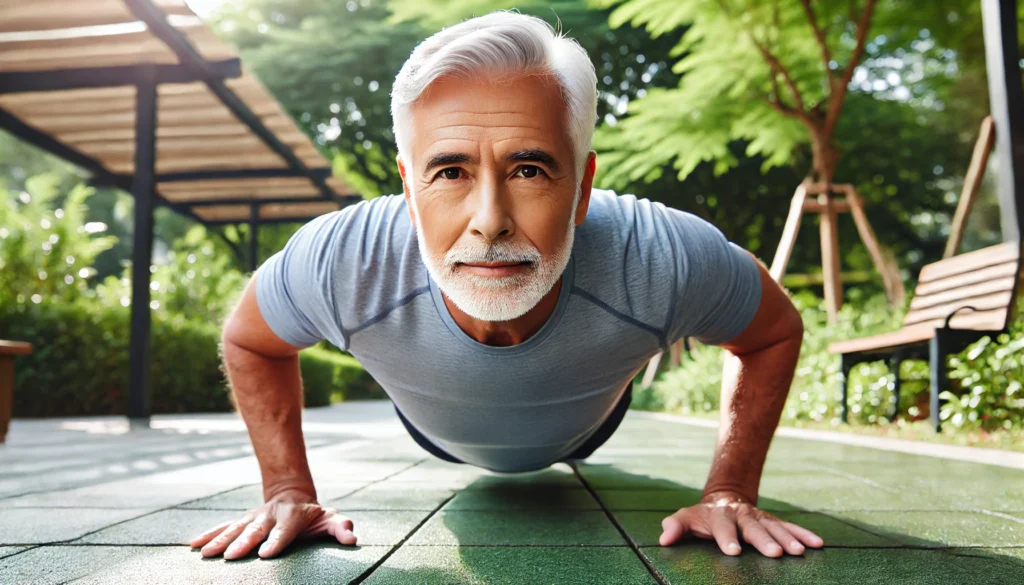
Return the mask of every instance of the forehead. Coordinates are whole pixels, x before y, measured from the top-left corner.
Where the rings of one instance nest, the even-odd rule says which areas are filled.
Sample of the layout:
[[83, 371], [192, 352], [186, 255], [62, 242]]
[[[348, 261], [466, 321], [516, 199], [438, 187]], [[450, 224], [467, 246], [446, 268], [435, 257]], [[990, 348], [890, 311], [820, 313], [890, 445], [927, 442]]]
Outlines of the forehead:
[[426, 154], [437, 147], [470, 146], [467, 142], [489, 141], [500, 147], [504, 142], [509, 149], [522, 147], [524, 142], [535, 142], [554, 151], [567, 150], [569, 146], [565, 136], [565, 108], [557, 81], [549, 75], [529, 75], [505, 83], [478, 79], [441, 78], [432, 83], [411, 109], [411, 146], [415, 154]]

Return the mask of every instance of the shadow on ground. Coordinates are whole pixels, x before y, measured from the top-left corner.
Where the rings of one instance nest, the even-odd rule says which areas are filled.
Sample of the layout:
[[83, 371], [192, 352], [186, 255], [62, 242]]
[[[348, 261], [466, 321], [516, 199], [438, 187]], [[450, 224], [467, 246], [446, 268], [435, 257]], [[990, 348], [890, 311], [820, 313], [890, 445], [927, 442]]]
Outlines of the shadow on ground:
[[[831, 583], [970, 584], [1015, 582], [1024, 568], [1024, 560], [986, 547], [952, 547], [942, 542], [885, 529], [835, 513], [813, 512], [780, 500], [761, 498], [758, 506], [823, 536], [825, 548], [776, 559], [763, 557], [748, 543], [739, 557], [725, 557], [713, 542], [690, 536], [669, 547], [658, 546], [662, 518], [700, 501], [701, 487], [619, 470], [615, 465], [578, 465], [585, 484], [552, 470], [477, 479], [423, 525], [404, 545], [366, 578], [365, 583], [617, 583], [812, 584]], [[287, 582], [287, 570], [279, 575]]]

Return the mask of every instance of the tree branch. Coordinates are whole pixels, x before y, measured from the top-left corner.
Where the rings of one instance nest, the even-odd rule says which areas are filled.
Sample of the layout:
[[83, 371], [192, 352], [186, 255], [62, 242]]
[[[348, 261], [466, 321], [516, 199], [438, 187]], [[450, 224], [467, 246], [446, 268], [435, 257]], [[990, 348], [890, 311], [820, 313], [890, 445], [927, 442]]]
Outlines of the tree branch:
[[824, 128], [824, 135], [826, 139], [830, 139], [844, 102], [848, 87], [854, 71], [862, 56], [871, 19], [876, 0], [866, 0], [866, 5], [858, 20], [856, 36], [856, 45], [853, 53], [846, 67], [840, 83], [830, 96], [828, 110]]
[[833, 76], [830, 68], [830, 64], [832, 60], [830, 52], [828, 47], [824, 30], [818, 26], [815, 15], [811, 6], [810, 0], [802, 0], [805, 13], [821, 49], [830, 93], [833, 89]]
[[221, 238], [221, 240], [225, 242], [232, 251], [238, 263], [238, 267], [246, 267], [246, 259], [243, 255], [240, 248], [232, 241], [220, 230], [212, 226], [207, 229]]
[[774, 72], [782, 75], [793, 96], [797, 109], [804, 113], [805, 106], [801, 95], [789, 73], [777, 58], [765, 47], [760, 43], [748, 32], [752, 41], [762, 54], [764, 58]]

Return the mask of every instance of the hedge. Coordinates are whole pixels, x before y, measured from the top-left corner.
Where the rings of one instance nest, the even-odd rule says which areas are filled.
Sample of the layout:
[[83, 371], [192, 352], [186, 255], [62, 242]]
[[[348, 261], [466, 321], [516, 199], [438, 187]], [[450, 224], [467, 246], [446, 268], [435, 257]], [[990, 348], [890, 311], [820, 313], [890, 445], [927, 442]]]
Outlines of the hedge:
[[[17, 357], [14, 404], [14, 417], [109, 415], [126, 415], [129, 368], [129, 309], [124, 307], [106, 308], [84, 299], [74, 302], [0, 303], [0, 338], [28, 341], [35, 345], [32, 355]], [[200, 412], [228, 412], [233, 410], [218, 350], [220, 330], [215, 324], [155, 314], [152, 321], [151, 354], [152, 413], [156, 414]], [[384, 398], [385, 394], [354, 358], [313, 347], [299, 352], [306, 407], [323, 406], [335, 400], [365, 397]]]

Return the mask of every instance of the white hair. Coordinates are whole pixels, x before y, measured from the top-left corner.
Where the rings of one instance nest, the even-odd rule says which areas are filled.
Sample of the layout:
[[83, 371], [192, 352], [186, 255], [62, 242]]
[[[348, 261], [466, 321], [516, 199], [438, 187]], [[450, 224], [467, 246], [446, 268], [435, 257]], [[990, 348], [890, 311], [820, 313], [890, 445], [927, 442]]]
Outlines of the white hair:
[[441, 30], [423, 41], [416, 47], [396, 77], [391, 95], [391, 109], [394, 133], [400, 156], [408, 164], [412, 164], [409, 150], [410, 108], [432, 82], [443, 76], [470, 79], [479, 74], [504, 80], [531, 74], [551, 74], [557, 79], [566, 108], [567, 136], [573, 151], [577, 182], [581, 178], [591, 145], [597, 114], [597, 81], [595, 69], [585, 50], [573, 39], [566, 37], [541, 18], [503, 10], [470, 19]]

